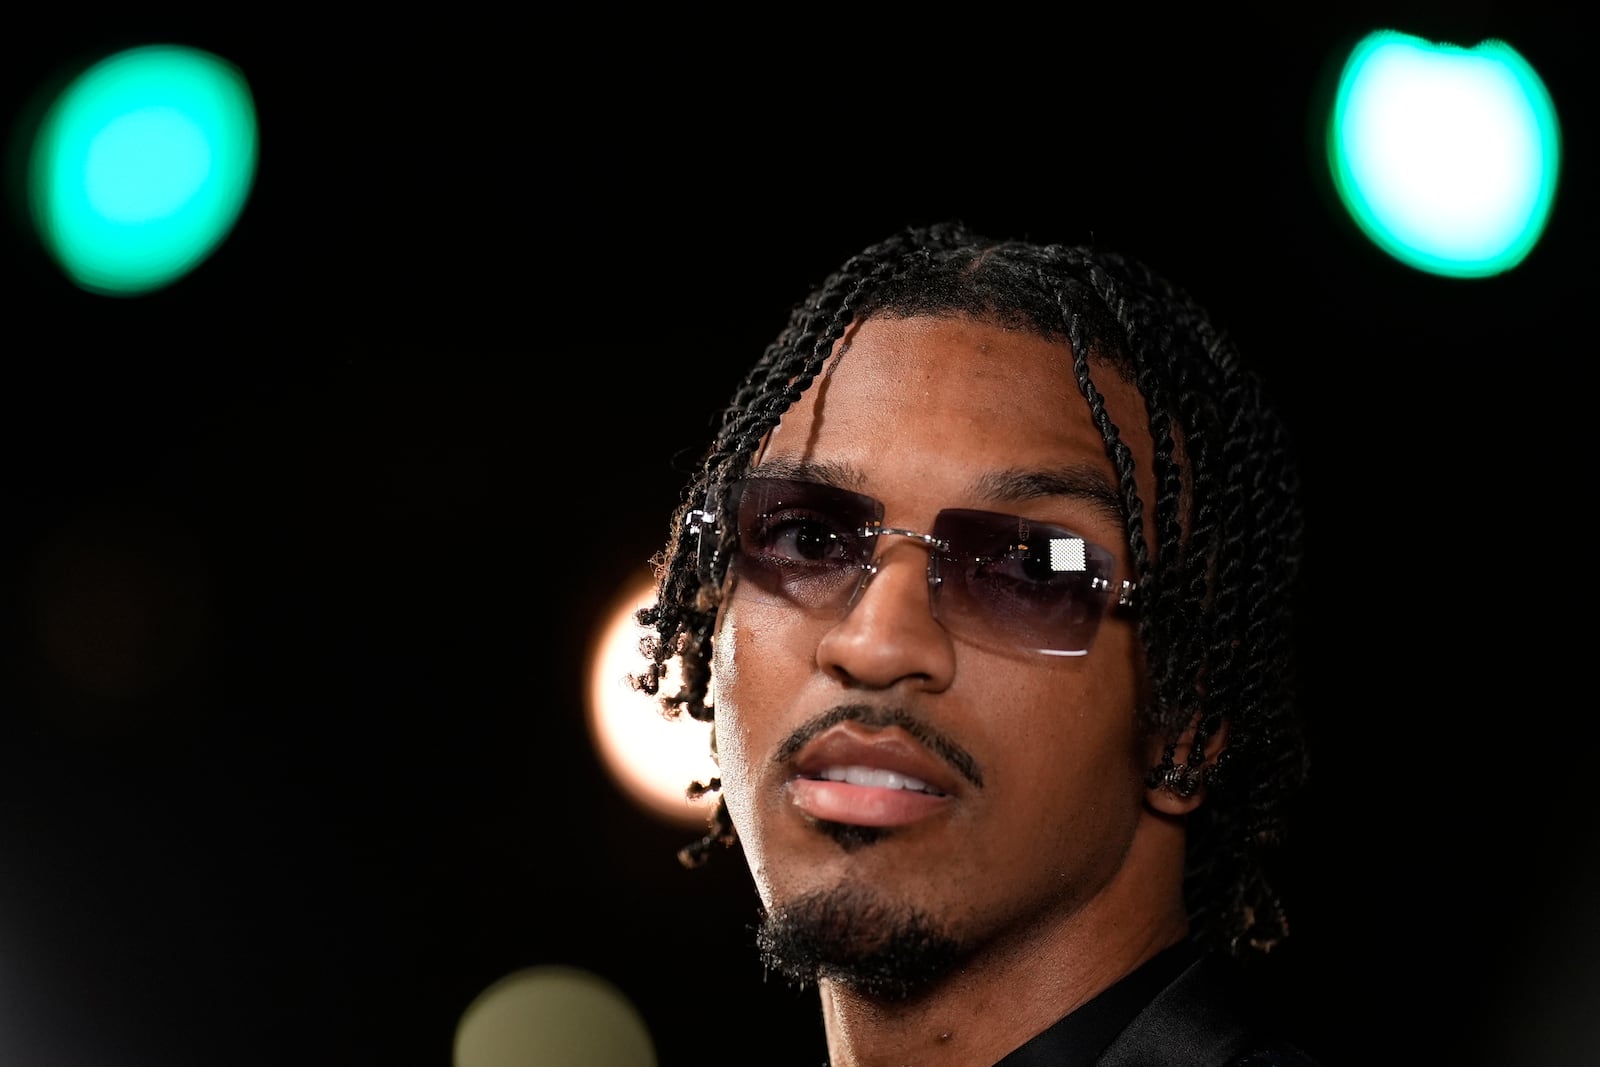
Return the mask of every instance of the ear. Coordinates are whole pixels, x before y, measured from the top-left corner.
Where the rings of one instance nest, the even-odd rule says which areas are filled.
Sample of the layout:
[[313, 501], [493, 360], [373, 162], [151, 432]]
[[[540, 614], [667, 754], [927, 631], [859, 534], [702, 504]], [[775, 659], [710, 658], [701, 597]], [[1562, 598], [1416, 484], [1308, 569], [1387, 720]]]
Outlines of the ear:
[[1196, 740], [1200, 720], [1197, 714], [1178, 738], [1171, 751], [1169, 770], [1163, 774], [1156, 771], [1164, 764], [1165, 745], [1158, 739], [1153, 742], [1150, 754], [1151, 778], [1146, 787], [1146, 802], [1155, 812], [1173, 816], [1183, 816], [1198, 808], [1204, 799], [1205, 791], [1203, 772], [1214, 766], [1225, 747], [1228, 731], [1226, 721], [1222, 721], [1203, 741], [1203, 761], [1199, 768], [1192, 769], [1187, 765]]

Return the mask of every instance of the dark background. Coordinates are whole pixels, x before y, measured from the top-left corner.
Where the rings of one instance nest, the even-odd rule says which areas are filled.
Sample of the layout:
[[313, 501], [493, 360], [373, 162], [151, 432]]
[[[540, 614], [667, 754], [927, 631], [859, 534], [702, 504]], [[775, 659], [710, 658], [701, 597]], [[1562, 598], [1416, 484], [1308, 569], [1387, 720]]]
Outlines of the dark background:
[[[1457, 5], [1448, 17], [1403, 4], [1226, 19], [940, 16], [887, 32], [806, 8], [721, 21], [598, 13], [495, 21], [443, 10], [357, 27], [308, 18], [61, 17], [0, 39], [0, 122], [16, 130], [35, 88], [74, 64], [127, 45], [172, 40], [218, 51], [250, 77], [263, 133], [258, 183], [235, 234], [189, 279], [140, 299], [97, 298], [70, 287], [8, 219], [0, 436], [0, 1062], [25, 1067], [448, 1063], [455, 1020], [489, 982], [522, 966], [563, 962], [605, 975], [642, 1010], [665, 1066], [707, 1061], [816, 1067], [824, 1056], [815, 997], [764, 979], [750, 945], [755, 900], [736, 854], [688, 872], [673, 857], [690, 833], [651, 821], [610, 787], [582, 734], [583, 657], [604, 606], [661, 541], [685, 468], [737, 378], [807, 289], [849, 253], [907, 223], [957, 216], [996, 234], [1095, 242], [1138, 254], [1194, 291], [1275, 385], [1303, 450], [1311, 533], [1302, 676], [1317, 762], [1288, 879], [1295, 936], [1279, 956], [1285, 1007], [1328, 1063], [1589, 1063], [1597, 980], [1593, 695], [1569, 657], [1589, 655], [1587, 516], [1596, 247], [1593, 64], [1575, 17], [1498, 4]], [[1344, 50], [1378, 25], [1461, 42], [1502, 35], [1542, 72], [1565, 125], [1564, 177], [1546, 240], [1514, 273], [1453, 282], [1409, 271], [1368, 245], [1333, 205], [1320, 150], [1319, 108]]]

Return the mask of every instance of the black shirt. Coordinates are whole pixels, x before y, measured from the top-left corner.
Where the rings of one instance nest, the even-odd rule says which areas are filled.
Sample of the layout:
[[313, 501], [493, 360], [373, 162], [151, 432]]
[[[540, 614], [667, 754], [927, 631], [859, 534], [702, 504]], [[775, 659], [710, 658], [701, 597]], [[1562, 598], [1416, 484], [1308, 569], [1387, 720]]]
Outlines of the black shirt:
[[1231, 961], [1219, 955], [1201, 955], [1192, 945], [1184, 941], [1165, 950], [999, 1061], [994, 1067], [1286, 1067], [1318, 1067], [1317, 1062], [1295, 1046], [1268, 1032], [1257, 1017]]

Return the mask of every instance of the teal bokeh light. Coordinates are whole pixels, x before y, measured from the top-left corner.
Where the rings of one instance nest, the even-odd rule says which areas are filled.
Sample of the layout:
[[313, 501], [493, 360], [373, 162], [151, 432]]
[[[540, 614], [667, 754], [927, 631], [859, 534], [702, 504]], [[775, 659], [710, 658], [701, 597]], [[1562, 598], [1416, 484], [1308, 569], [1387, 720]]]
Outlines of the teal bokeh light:
[[258, 132], [254, 103], [247, 81], [235, 66], [211, 53], [181, 45], [150, 45], [117, 53], [94, 64], [66, 86], [44, 113], [30, 154], [27, 175], [29, 213], [46, 252], [79, 287], [103, 295], [135, 295], [164, 287], [183, 277], [205, 260], [234, 228], [253, 187], [258, 155]]
[[1372, 242], [1400, 261], [1423, 271], [1454, 277], [1485, 277], [1517, 267], [1540, 240], [1552, 210], [1560, 168], [1560, 130], [1554, 103], [1534, 68], [1504, 40], [1486, 40], [1471, 48], [1433, 42], [1394, 31], [1380, 31], [1366, 37], [1347, 58], [1337, 90], [1327, 136], [1328, 160], [1340, 201]]

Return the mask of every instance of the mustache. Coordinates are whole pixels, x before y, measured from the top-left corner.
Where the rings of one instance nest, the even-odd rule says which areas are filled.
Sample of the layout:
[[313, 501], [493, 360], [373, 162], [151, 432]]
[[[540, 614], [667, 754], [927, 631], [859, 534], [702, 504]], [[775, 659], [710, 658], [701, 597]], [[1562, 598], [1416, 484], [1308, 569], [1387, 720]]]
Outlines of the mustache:
[[840, 723], [851, 722], [878, 729], [898, 726], [955, 770], [959, 775], [978, 788], [983, 788], [983, 775], [977, 760], [955, 741], [903, 709], [856, 703], [836, 706], [803, 723], [780, 745], [774, 757], [776, 762], [786, 762], [795, 757], [802, 748], [821, 733]]

